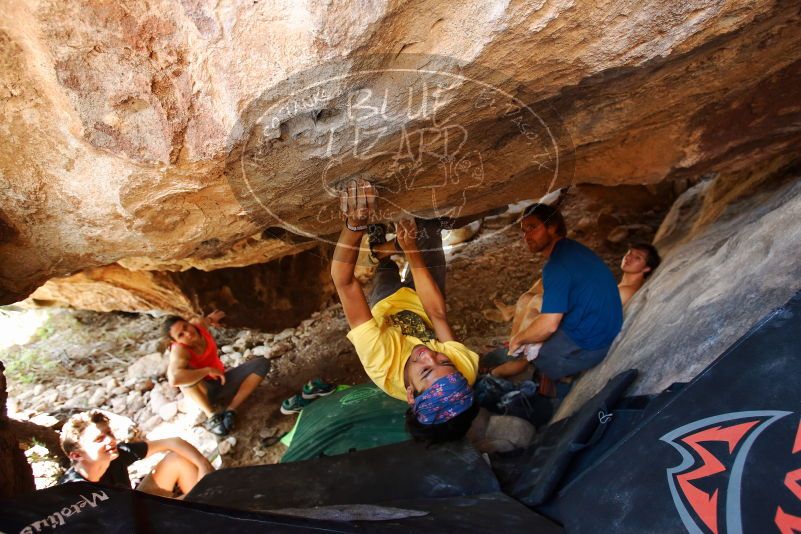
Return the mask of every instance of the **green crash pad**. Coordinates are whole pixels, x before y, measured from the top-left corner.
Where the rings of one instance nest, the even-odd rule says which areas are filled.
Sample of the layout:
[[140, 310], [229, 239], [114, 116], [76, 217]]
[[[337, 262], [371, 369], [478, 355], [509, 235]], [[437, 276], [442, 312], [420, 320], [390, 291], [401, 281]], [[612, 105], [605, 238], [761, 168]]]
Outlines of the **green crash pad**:
[[281, 459], [281, 463], [285, 463], [341, 454], [356, 450], [363, 450], [404, 441], [411, 439], [404, 429], [404, 415], [408, 407], [407, 403], [391, 397], [371, 383], [340, 390], [330, 395], [316, 399], [304, 408], [292, 432], [288, 450]]

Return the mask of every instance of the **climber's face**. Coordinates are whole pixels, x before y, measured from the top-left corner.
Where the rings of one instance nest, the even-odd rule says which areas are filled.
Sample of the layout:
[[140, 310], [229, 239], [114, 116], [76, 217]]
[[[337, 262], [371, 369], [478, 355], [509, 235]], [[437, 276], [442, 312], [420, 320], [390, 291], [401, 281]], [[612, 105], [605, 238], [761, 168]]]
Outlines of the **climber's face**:
[[170, 337], [177, 342], [186, 345], [191, 345], [199, 339], [199, 333], [196, 327], [188, 322], [181, 320], [183, 321], [178, 321], [171, 326], [170, 331]]
[[532, 253], [536, 253], [543, 252], [559, 239], [556, 226], [557, 225], [549, 226], [542, 222], [538, 217], [532, 215], [524, 218], [521, 222], [521, 229], [523, 233], [525, 242]]
[[415, 392], [422, 392], [439, 379], [450, 374], [457, 372], [456, 368], [449, 358], [444, 354], [435, 351], [424, 345], [418, 345], [413, 349], [405, 368], [407, 384], [411, 386]]

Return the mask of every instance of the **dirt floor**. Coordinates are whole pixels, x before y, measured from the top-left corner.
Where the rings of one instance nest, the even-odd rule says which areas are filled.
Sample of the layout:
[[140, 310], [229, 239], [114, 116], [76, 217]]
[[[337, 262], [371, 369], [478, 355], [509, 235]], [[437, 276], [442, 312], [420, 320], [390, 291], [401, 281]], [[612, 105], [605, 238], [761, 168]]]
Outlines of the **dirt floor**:
[[[276, 334], [224, 328], [214, 332], [226, 366], [236, 364], [261, 351], [271, 357], [272, 367], [264, 382], [240, 409], [236, 429], [231, 437], [220, 441], [202, 427], [204, 416], [166, 382], [160, 325], [163, 319], [145, 314], [101, 313], [72, 310], [53, 310], [33, 341], [6, 349], [0, 356], [6, 365], [9, 384], [9, 412], [12, 417], [57, 427], [69, 414], [95, 407], [125, 416], [135, 423], [128, 434], [155, 438], [178, 434], [193, 443], [219, 466], [227, 467], [278, 462], [286, 447], [280, 444], [265, 447], [265, 439], [289, 431], [297, 417], [280, 414], [280, 401], [300, 391], [306, 381], [319, 376], [330, 383], [357, 384], [368, 380], [346, 336], [347, 328], [340, 304], [331, 302], [295, 328]], [[498, 298], [511, 305], [539, 276], [543, 260], [527, 251], [511, 215], [486, 219], [475, 238], [449, 252], [447, 291], [448, 313], [456, 334], [478, 353], [507, 339], [509, 324], [500, 321], [491, 299]], [[619, 277], [618, 263], [630, 239], [651, 240], [665, 207], [649, 205], [647, 195], [628, 214], [612, 213], [604, 205], [608, 199], [570, 193], [563, 207], [573, 236], [598, 251]], [[35, 468], [39, 488], [53, 483], [59, 471], [56, 465], [42, 460], [45, 450], [38, 445], [27, 452]], [[135, 475], [145, 473], [150, 464], [143, 465]], [[622, 241], [613, 233], [626, 234]]]

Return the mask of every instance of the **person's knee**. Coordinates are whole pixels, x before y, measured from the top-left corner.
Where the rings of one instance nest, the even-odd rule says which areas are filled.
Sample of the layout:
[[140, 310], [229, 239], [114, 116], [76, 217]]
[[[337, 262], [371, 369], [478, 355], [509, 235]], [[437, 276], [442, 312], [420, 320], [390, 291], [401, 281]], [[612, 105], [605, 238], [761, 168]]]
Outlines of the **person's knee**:
[[259, 357], [254, 359], [253, 370], [253, 374], [256, 374], [263, 378], [267, 375], [271, 367], [271, 363], [267, 358], [263, 357]]
[[170, 452], [160, 461], [156, 465], [151, 473], [152, 478], [156, 485], [163, 490], [172, 491], [173, 487], [177, 481], [183, 458], [174, 452]]
[[567, 375], [566, 371], [563, 364], [558, 357], [555, 357], [550, 354], [543, 354], [541, 350], [539, 355], [533, 362], [537, 370], [551, 380], [556, 381]]
[[208, 400], [208, 393], [206, 389], [199, 382], [191, 385], [185, 385], [179, 386], [179, 390], [186, 396], [191, 397], [200, 397], [204, 398]]

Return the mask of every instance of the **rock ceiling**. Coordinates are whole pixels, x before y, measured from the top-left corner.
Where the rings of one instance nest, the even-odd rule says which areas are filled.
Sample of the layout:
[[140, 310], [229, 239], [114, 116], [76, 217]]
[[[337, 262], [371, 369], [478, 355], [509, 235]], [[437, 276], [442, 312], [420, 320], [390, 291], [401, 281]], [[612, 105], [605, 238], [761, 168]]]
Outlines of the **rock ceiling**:
[[325, 242], [337, 229], [335, 189], [346, 177], [366, 174], [381, 186], [386, 217], [447, 212], [475, 213], [571, 184], [647, 184], [728, 170], [797, 152], [801, 114], [799, 4], [792, 2], [749, 1], [621, 2], [617, 1], [455, 2], [208, 2], [201, 0], [136, 2], [5, 1], [0, 4], [0, 119], [4, 141], [0, 147], [0, 303], [16, 302], [51, 278], [117, 263], [128, 269], [165, 271], [210, 270], [262, 263]]

